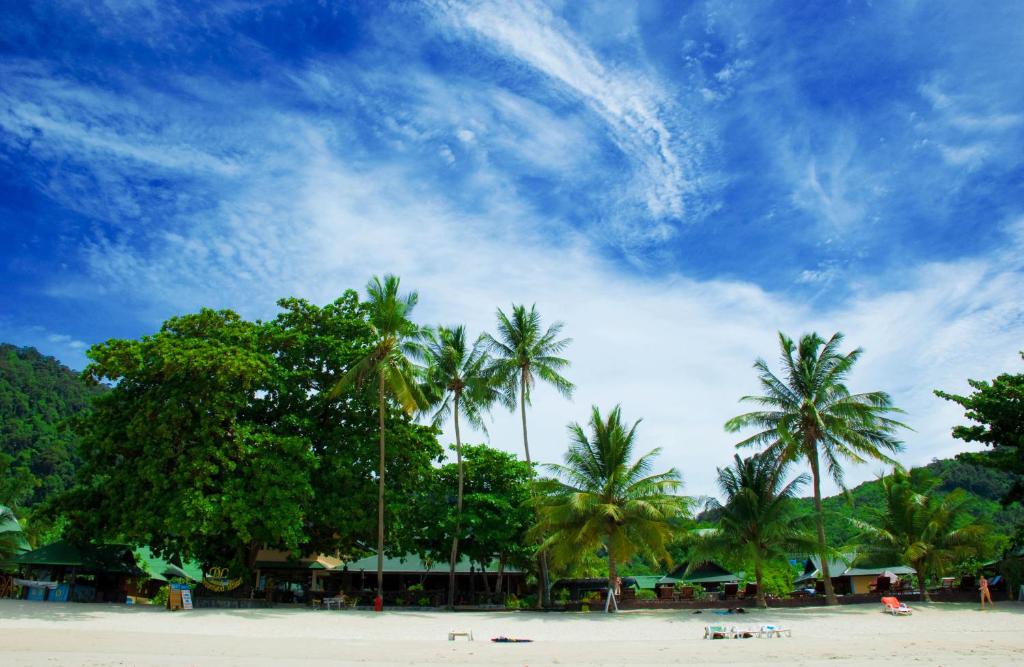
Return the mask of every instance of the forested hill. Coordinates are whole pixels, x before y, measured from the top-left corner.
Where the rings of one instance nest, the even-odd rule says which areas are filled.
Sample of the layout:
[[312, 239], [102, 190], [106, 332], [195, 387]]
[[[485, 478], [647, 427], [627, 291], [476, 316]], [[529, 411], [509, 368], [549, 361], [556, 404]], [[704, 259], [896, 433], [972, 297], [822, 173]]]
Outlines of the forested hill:
[[64, 488], [72, 481], [77, 462], [72, 435], [61, 426], [65, 419], [87, 407], [91, 395], [102, 389], [87, 386], [75, 372], [63, 365], [56, 359], [42, 354], [34, 348], [0, 343], [0, 504], [26, 509]]
[[[998, 501], [1012, 484], [1012, 475], [998, 470], [952, 459], [933, 460], [925, 467], [940, 480], [939, 493], [946, 493], [956, 488], [962, 488], [973, 496], [970, 508], [975, 517], [991, 524], [997, 533], [1012, 537], [1017, 526], [1024, 522], [1024, 510], [1018, 504], [1004, 509]], [[854, 542], [855, 530], [848, 519], [853, 517], [870, 521], [884, 506], [880, 480], [873, 480], [862, 484], [850, 490], [849, 496], [842, 494], [824, 499], [823, 503], [826, 513], [826, 529], [831, 543], [839, 545]], [[812, 511], [814, 501], [810, 498], [803, 498], [800, 502], [806, 504], [807, 510]]]

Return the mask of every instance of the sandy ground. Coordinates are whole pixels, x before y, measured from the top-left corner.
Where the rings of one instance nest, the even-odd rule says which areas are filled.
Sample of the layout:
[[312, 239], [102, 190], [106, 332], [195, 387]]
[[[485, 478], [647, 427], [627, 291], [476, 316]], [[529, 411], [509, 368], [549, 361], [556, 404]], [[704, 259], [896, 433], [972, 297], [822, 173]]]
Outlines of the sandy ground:
[[[634, 611], [615, 615], [571, 613], [486, 613], [317, 611], [300, 609], [167, 611], [157, 608], [78, 604], [50, 604], [3, 600], [0, 604], [0, 665], [265, 665], [286, 666], [315, 663], [326, 665], [662, 665], [675, 664], [744, 666], [782, 663], [790, 667], [817, 665], [993, 665], [1024, 665], [1024, 603], [1005, 603], [984, 613], [967, 604], [915, 605], [911, 617], [891, 617], [872, 605], [806, 609], [756, 611], [740, 616], [720, 616], [708, 611]], [[750, 625], [773, 622], [792, 628], [793, 638], [704, 641], [700, 638], [707, 623]], [[532, 638], [529, 644], [494, 644], [488, 638], [499, 635]], [[472, 630], [477, 641], [447, 641], [448, 630]]]

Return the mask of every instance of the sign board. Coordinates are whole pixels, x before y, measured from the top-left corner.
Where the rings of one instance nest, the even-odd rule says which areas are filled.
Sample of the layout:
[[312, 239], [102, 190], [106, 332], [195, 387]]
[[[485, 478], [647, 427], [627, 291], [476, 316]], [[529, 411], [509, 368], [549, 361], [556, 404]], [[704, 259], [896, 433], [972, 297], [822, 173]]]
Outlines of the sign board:
[[193, 605], [190, 588], [185, 587], [180, 592], [182, 604], [182, 608], [186, 610], [193, 610]]

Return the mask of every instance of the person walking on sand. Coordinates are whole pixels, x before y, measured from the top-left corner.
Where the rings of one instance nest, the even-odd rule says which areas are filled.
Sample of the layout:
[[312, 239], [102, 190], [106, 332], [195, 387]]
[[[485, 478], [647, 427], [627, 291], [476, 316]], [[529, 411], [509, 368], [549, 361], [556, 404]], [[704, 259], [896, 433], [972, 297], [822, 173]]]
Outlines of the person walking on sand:
[[987, 578], [982, 574], [980, 576], [979, 583], [980, 593], [981, 609], [984, 610], [986, 601], [987, 600], [990, 606], [994, 606], [994, 605], [989, 588]]

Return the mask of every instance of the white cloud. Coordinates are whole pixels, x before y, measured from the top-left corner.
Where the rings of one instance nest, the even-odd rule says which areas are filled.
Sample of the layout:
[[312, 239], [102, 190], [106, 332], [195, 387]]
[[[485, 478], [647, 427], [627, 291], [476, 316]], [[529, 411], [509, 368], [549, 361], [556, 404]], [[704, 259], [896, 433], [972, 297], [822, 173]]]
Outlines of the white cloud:
[[[562, 318], [575, 342], [567, 354], [574, 363], [568, 374], [579, 387], [573, 403], [541, 388], [530, 412], [531, 443], [538, 460], [558, 460], [566, 445], [565, 424], [585, 418], [592, 402], [606, 409], [621, 401], [627, 418], [642, 418], [641, 447], [664, 447], [663, 465], [675, 465], [687, 476], [689, 492], [711, 493], [715, 466], [727, 464], [735, 437], [723, 432], [722, 423], [742, 409], [737, 397], [757, 390], [751, 364], [758, 355], [773, 360], [777, 354], [775, 332], [846, 331], [850, 346], [863, 345], [867, 352], [851, 383], [854, 390], [885, 389], [908, 414], [906, 464], [918, 464], [963, 449], [947, 432], [960, 418], [955, 408], [930, 395], [933, 388], [964, 390], [967, 377], [987, 377], [1013, 366], [1024, 332], [1020, 238], [1003, 255], [989, 259], [932, 264], [869, 280], [851, 296], [823, 313], [804, 303], [737, 281], [701, 281], [678, 277], [657, 280], [626, 277], [598, 258], [583, 238], [553, 243], [538, 232], [543, 222], [511, 198], [494, 201], [485, 216], [457, 214], [441, 198], [407, 191], [398, 172], [354, 173], [313, 137], [294, 162], [305, 166], [292, 182], [278, 184], [280, 202], [264, 181], [225, 204], [225, 219], [182, 236], [166, 237], [162, 245], [145, 252], [126, 246], [95, 247], [92, 259], [96, 274], [134, 300], [154, 301], [154, 310], [228, 304], [253, 317], [270, 315], [274, 298], [294, 293], [323, 303], [375, 273], [395, 272], [422, 294], [418, 316], [425, 322], [465, 322], [475, 332], [492, 327], [494, 309], [515, 302], [536, 303], [548, 321]], [[491, 429], [492, 443], [515, 453], [521, 449], [520, 431], [515, 415], [500, 413]], [[869, 465], [849, 470], [851, 482], [872, 477], [879, 468]], [[251, 201], [270, 198], [270, 213], [252, 207]], [[225, 243], [239, 266], [220, 260]]]
[[698, 149], [684, 133], [674, 133], [669, 125], [684, 114], [659, 92], [660, 86], [649, 73], [609, 67], [562, 21], [543, 5], [526, 1], [510, 0], [506, 2], [467, 3], [435, 3], [444, 22], [458, 33], [476, 36], [499, 51], [510, 55], [549, 77], [580, 97], [607, 123], [618, 146], [638, 166], [636, 178], [639, 195], [653, 216], [683, 217], [685, 195], [694, 188], [689, 178]]

